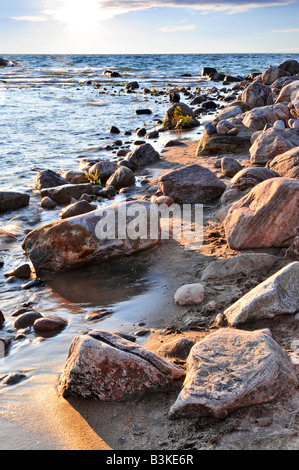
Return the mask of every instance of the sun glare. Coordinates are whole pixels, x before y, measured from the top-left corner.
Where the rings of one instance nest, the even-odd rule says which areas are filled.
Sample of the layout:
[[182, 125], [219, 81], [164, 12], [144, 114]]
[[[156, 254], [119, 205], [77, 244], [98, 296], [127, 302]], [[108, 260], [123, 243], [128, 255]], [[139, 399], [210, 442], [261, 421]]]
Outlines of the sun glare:
[[74, 31], [87, 33], [92, 31], [100, 21], [102, 21], [111, 17], [106, 11], [101, 9], [98, 0], [60, 0], [59, 5], [55, 11], [56, 12], [51, 12], [56, 21], [60, 21], [67, 24], [70, 29]]

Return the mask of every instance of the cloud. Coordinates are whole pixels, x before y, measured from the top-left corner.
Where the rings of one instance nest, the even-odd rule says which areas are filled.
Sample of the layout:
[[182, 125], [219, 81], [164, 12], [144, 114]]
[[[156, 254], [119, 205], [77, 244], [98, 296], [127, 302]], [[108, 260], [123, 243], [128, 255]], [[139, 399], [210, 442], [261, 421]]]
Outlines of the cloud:
[[[64, 0], [40, 0], [44, 8], [38, 13], [41, 15], [46, 15], [47, 19], [51, 19], [59, 22], [66, 12], [81, 9], [83, 16], [92, 10], [93, 16], [99, 20], [105, 20], [123, 14], [136, 11], [147, 10], [155, 8], [183, 8], [188, 9], [194, 12], [198, 11], [204, 14], [216, 12], [228, 14], [236, 14], [249, 11], [249, 10], [267, 7], [281, 7], [290, 5], [296, 3], [298, 0], [235, 0], [154, 0]], [[35, 21], [44, 21], [44, 16], [27, 17], [28, 18], [41, 18], [40, 20], [36, 19]], [[26, 17], [17, 17], [21, 19]]]
[[285, 34], [292, 33], [299, 33], [299, 28], [292, 28], [290, 29], [284, 29], [272, 31], [272, 33], [287, 33]]
[[101, 8], [109, 10], [113, 13], [113, 10], [117, 15], [117, 11], [126, 12], [163, 7], [187, 8], [205, 13], [218, 12], [223, 12], [229, 14], [235, 14], [250, 11], [248, 10], [268, 7], [280, 7], [290, 5], [296, 3], [297, 0], [279, 0], [281, 1], [271, 0], [254, 1], [246, 0], [221, 0], [217, 1], [213, 0], [144, 0], [101, 0], [100, 3]]
[[197, 27], [194, 25], [183, 25], [181, 26], [167, 26], [160, 29], [160, 31], [164, 32], [168, 32], [185, 31], [190, 31], [195, 29]]
[[10, 17], [10, 19], [17, 21], [34, 22], [41, 22], [46, 21], [46, 19], [45, 17], [37, 16], [20, 16], [16, 17]]

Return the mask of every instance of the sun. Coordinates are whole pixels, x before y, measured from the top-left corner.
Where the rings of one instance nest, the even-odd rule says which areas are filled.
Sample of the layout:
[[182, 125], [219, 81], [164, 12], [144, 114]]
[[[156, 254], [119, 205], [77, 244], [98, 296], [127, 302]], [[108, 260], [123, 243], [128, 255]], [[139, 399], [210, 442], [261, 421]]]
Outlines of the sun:
[[88, 33], [95, 29], [98, 23], [104, 20], [111, 18], [111, 16], [105, 9], [101, 9], [99, 0], [59, 0], [55, 11], [47, 11], [55, 20], [66, 24], [69, 28], [71, 30], [78, 33]]

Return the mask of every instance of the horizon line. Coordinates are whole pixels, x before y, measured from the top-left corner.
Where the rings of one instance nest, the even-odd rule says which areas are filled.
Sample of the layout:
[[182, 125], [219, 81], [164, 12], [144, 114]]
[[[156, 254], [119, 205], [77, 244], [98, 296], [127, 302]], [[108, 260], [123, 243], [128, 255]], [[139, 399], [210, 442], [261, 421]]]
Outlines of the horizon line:
[[286, 51], [272, 52], [274, 51], [256, 52], [253, 51], [249, 52], [145, 52], [132, 52], [124, 53], [126, 52], [119, 53], [115, 52], [107, 53], [90, 53], [86, 52], [82, 53], [76, 52], [37, 52], [39, 53], [31, 52], [0, 52], [0, 56], [9, 55], [72, 55], [90, 56], [111, 55], [148, 55], [229, 55], [233, 54], [237, 55], [250, 54], [262, 55], [267, 54], [282, 55], [286, 54], [293, 55], [299, 55], [299, 49], [298, 52], [290, 51]]

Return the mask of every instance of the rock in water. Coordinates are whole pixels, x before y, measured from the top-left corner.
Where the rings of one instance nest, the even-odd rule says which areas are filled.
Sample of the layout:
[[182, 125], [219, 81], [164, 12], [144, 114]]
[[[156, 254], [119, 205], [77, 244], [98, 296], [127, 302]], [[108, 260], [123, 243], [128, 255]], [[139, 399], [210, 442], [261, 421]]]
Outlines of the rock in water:
[[153, 353], [137, 345], [118, 336], [104, 331], [94, 330], [85, 335], [77, 336], [71, 344], [67, 361], [60, 380], [59, 391], [65, 397], [70, 395], [86, 398], [92, 398], [102, 401], [109, 402], [129, 399], [133, 394], [142, 393], [152, 390], [166, 389], [185, 376], [182, 370]]
[[129, 187], [135, 184], [135, 176], [133, 171], [123, 166], [123, 167], [118, 168], [111, 176], [108, 180], [106, 184], [108, 186], [112, 185], [111, 186], [115, 187], [116, 191], [122, 188]]
[[5, 318], [2, 312], [0, 310], [0, 328], [2, 328], [2, 327], [5, 322]]
[[67, 322], [64, 320], [60, 318], [56, 317], [46, 317], [44, 318], [36, 319], [33, 325], [34, 330], [40, 332], [54, 332], [59, 331], [63, 329], [67, 326]]
[[30, 197], [28, 194], [22, 193], [4, 191], [0, 191], [0, 212], [3, 212], [12, 210], [16, 210], [18, 209], [29, 205]]
[[41, 197], [43, 198], [48, 197], [59, 204], [70, 204], [73, 199], [79, 200], [83, 194], [93, 194], [93, 185], [88, 183], [84, 184], [69, 184], [51, 188], [43, 189], [41, 191]]
[[[71, 270], [90, 263], [99, 263], [104, 260], [123, 255], [129, 255], [155, 246], [159, 241], [159, 221], [157, 224], [155, 238], [150, 238], [152, 227], [150, 225], [151, 215], [157, 212], [157, 207], [147, 201], [131, 201], [107, 206], [88, 213], [43, 226], [29, 233], [25, 239], [22, 245], [32, 262], [37, 273], [42, 274], [48, 272], [58, 272]], [[134, 230], [136, 217], [136, 231]], [[137, 217], [135, 211], [139, 213]]]
[[298, 61], [292, 59], [288, 59], [290, 60], [287, 60], [277, 67], [291, 74], [292, 75], [298, 74], [299, 72], [299, 65]]
[[293, 392], [298, 382], [292, 362], [285, 352], [269, 335], [269, 330], [262, 330], [251, 332], [237, 330], [228, 328], [220, 330], [208, 336], [193, 347], [187, 361], [187, 373], [183, 389], [170, 411], [170, 418], [212, 416], [223, 419], [230, 413], [236, 410], [258, 404], [269, 402], [285, 393]]
[[40, 190], [42, 189], [56, 187], [68, 184], [68, 180], [64, 178], [60, 175], [51, 170], [43, 170], [38, 173], [37, 177], [36, 186], [35, 184], [36, 189]]
[[76, 216], [87, 213], [93, 211], [97, 209], [96, 205], [91, 204], [84, 200], [83, 200], [76, 203], [70, 205], [66, 207], [60, 212], [59, 217], [62, 219], [64, 219]]
[[14, 323], [14, 326], [17, 330], [22, 329], [29, 327], [31, 327], [37, 319], [42, 318], [42, 316], [37, 312], [33, 311], [29, 311], [18, 316]]
[[274, 178], [265, 181], [256, 186], [244, 197], [232, 205], [224, 222], [224, 226], [228, 243], [232, 249], [239, 250], [268, 247], [286, 247], [290, 246], [298, 232], [299, 224], [299, 181], [291, 178]]
[[295, 262], [283, 268], [265, 281], [253, 289], [226, 310], [224, 313], [229, 325], [234, 327], [251, 321], [268, 318], [273, 318], [280, 315], [291, 314], [298, 312], [299, 308], [299, 262]]
[[135, 167], [142, 167], [153, 163], [159, 160], [160, 156], [158, 152], [154, 149], [152, 145], [147, 143], [139, 146], [134, 150], [127, 155], [126, 160], [130, 163]]
[[173, 171], [161, 177], [160, 178], [158, 183], [160, 191], [166, 196], [170, 196], [177, 203], [182, 204], [205, 203], [220, 197], [227, 187], [222, 181], [218, 179], [214, 173], [208, 169], [198, 164], [194, 164]]

